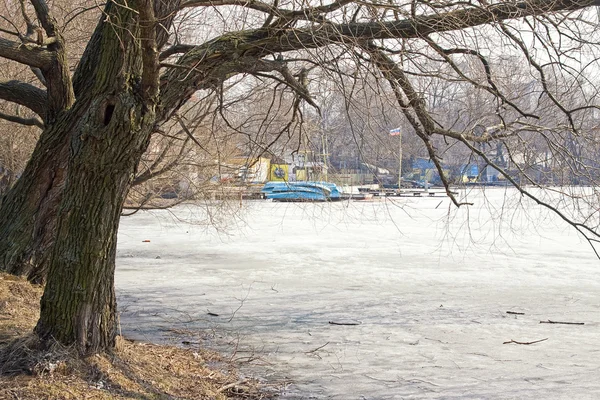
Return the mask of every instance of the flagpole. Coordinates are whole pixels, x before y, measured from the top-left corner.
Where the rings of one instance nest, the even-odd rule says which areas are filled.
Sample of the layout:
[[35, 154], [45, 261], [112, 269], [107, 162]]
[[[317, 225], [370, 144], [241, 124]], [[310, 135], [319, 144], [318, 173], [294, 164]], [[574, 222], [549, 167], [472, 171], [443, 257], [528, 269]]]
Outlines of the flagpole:
[[402, 133], [400, 132], [398, 136], [399, 136], [399, 169], [398, 188], [399, 193], [401, 189], [401, 184], [402, 164]]
[[398, 177], [398, 192], [400, 191], [401, 187], [402, 164], [402, 133], [400, 128], [399, 127], [393, 129], [388, 132], [392, 136], [399, 136], [399, 163], [398, 172], [399, 176]]

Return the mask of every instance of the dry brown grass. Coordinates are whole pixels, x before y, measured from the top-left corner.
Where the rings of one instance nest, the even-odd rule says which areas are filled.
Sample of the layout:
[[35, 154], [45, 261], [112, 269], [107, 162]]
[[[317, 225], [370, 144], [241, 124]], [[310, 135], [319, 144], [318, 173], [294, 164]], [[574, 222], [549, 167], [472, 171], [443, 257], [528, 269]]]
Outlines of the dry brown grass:
[[36, 337], [31, 334], [39, 315], [39, 301], [42, 289], [31, 285], [25, 280], [0, 273], [0, 399], [30, 400], [45, 399], [262, 399], [271, 396], [260, 389], [256, 382], [240, 379], [233, 368], [213, 352], [183, 349], [175, 347], [138, 343], [119, 338], [116, 349], [110, 353], [81, 358], [71, 349], [56, 344], [42, 349]]

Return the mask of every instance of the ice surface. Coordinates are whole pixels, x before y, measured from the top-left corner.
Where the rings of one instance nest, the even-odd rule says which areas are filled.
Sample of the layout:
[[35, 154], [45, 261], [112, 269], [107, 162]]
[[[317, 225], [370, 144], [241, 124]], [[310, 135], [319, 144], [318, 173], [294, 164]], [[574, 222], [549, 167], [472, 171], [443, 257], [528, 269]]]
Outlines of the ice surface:
[[[273, 379], [289, 379], [292, 383], [281, 396], [290, 399], [600, 399], [600, 264], [586, 242], [556, 217], [510, 190], [494, 189], [467, 195], [473, 206], [456, 210], [445, 197], [405, 198], [384, 201], [307, 204], [250, 201], [235, 205], [240, 215], [221, 231], [185, 221], [206, 219], [205, 208], [187, 205], [171, 211], [142, 212], [122, 219], [119, 234], [116, 280], [123, 331], [126, 335], [154, 341], [165, 340], [174, 328], [197, 332], [196, 342], [229, 352], [233, 358], [261, 357], [254, 372]], [[545, 320], [585, 322], [585, 326], [539, 324]], [[548, 338], [533, 345], [502, 344], [511, 340], [527, 342]], [[357, 323], [360, 325], [333, 325], [328, 322]], [[506, 311], [522, 312], [526, 315], [510, 315]]]

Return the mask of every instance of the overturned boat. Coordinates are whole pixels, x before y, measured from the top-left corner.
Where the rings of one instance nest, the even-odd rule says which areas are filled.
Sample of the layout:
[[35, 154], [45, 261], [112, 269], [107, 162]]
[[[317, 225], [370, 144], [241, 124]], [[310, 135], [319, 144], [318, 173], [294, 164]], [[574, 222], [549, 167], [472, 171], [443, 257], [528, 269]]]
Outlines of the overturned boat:
[[342, 200], [342, 194], [334, 183], [319, 181], [308, 181], [284, 182], [270, 181], [265, 184], [261, 192], [266, 198], [281, 202], [312, 202], [335, 201]]

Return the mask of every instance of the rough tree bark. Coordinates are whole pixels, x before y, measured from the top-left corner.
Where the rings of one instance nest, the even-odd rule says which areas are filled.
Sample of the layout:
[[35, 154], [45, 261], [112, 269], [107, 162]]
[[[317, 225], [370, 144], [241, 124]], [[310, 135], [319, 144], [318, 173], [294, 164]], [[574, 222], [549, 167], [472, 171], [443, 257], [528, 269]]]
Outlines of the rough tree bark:
[[[0, 269], [12, 274], [26, 276], [32, 283], [45, 283], [48, 271], [48, 260], [56, 235], [58, 212], [62, 198], [69, 162], [70, 144], [77, 118], [73, 116], [56, 120], [56, 114], [69, 108], [74, 103], [74, 96], [81, 102], [91, 102], [90, 96], [96, 95], [89, 92], [98, 76], [104, 76], [109, 81], [116, 78], [101, 70], [101, 51], [108, 43], [104, 36], [105, 24], [100, 22], [89, 42], [74, 74], [71, 93], [62, 94], [58, 84], [48, 89], [48, 95], [41, 90], [21, 83], [9, 82], [1, 86], [7, 93], [3, 98], [29, 107], [44, 119], [46, 126], [23, 174], [13, 187], [0, 202], [0, 237], [4, 239], [0, 243]], [[66, 73], [58, 64], [67, 64], [64, 55], [64, 43], [58, 40], [49, 49], [62, 56], [55, 58], [48, 56], [42, 61], [50, 64], [42, 69], [47, 82], [59, 82], [71, 88], [70, 77], [61, 75]], [[163, 27], [156, 32], [158, 46], [165, 43], [168, 37], [167, 31], [164, 27], [169, 25], [174, 17], [173, 12], [179, 5], [178, 1], [160, 2], [154, 6], [161, 17]], [[50, 33], [57, 35], [52, 19], [48, 17], [42, 19], [48, 22]], [[116, 62], [123, 57], [115, 50], [109, 56]], [[48, 104], [48, 96], [61, 98]], [[118, 44], [120, 39], [114, 38]], [[15, 95], [22, 92], [22, 96]], [[48, 14], [47, 10], [41, 12]]]
[[[14, 46], [13, 50], [2, 55], [41, 70], [46, 86], [46, 92], [30, 85], [11, 82], [2, 85], [4, 90], [9, 91], [10, 100], [29, 107], [43, 119], [47, 127], [43, 133], [21, 178], [2, 200], [0, 207], [0, 236], [4, 239], [0, 243], [0, 269], [16, 275], [27, 275], [31, 281], [40, 282], [45, 276], [45, 271], [37, 266], [44, 265], [43, 259], [52, 243], [56, 224], [55, 214], [60, 201], [65, 175], [64, 170], [68, 157], [68, 143], [69, 121], [64, 120], [57, 122], [58, 117], [72, 106], [75, 101], [75, 96], [66, 58], [66, 52], [64, 39], [45, 2], [40, 0], [31, 1], [39, 21], [49, 39], [46, 48], [29, 49], [25, 46]], [[32, 29], [31, 21], [27, 19], [28, 29]]]
[[45, 279], [46, 273], [44, 260], [55, 236], [56, 220], [56, 211], [60, 202], [64, 183], [66, 162], [69, 154], [68, 133], [71, 129], [69, 121], [61, 121], [48, 128], [42, 135], [23, 174], [3, 199], [0, 209], [0, 242], [0, 269], [15, 275], [26, 275], [31, 282], [40, 283]]
[[122, 206], [139, 161], [148, 144], [155, 123], [156, 93], [158, 84], [156, 51], [152, 52], [154, 34], [147, 36], [145, 43], [141, 43], [142, 32], [155, 31], [141, 23], [144, 2], [140, 1], [131, 8], [121, 7], [109, 2], [106, 8], [107, 19], [119, 21], [118, 25], [101, 23], [99, 40], [89, 44], [96, 47], [93, 66], [92, 85], [85, 90], [71, 109], [61, 114], [54, 125], [68, 135], [70, 152], [63, 195], [58, 213], [56, 236], [48, 261], [48, 278], [41, 304], [41, 317], [35, 329], [42, 339], [52, 338], [63, 343], [75, 343], [83, 354], [94, 353], [113, 346], [116, 333], [116, 305], [113, 282], [117, 232]]
[[[114, 290], [114, 267], [118, 224], [123, 203], [139, 160], [146, 147], [154, 122], [154, 107], [140, 96], [135, 87], [129, 87], [115, 96], [109, 93], [95, 97], [88, 108], [87, 104], [77, 105], [68, 119], [76, 120], [71, 140], [72, 153], [69, 164], [65, 190], [58, 219], [57, 236], [49, 261], [48, 279], [41, 304], [41, 316], [35, 331], [43, 338], [53, 338], [63, 343], [76, 343], [82, 353], [92, 353], [113, 346], [116, 333], [116, 306]], [[138, 76], [130, 70], [130, 77]]]

